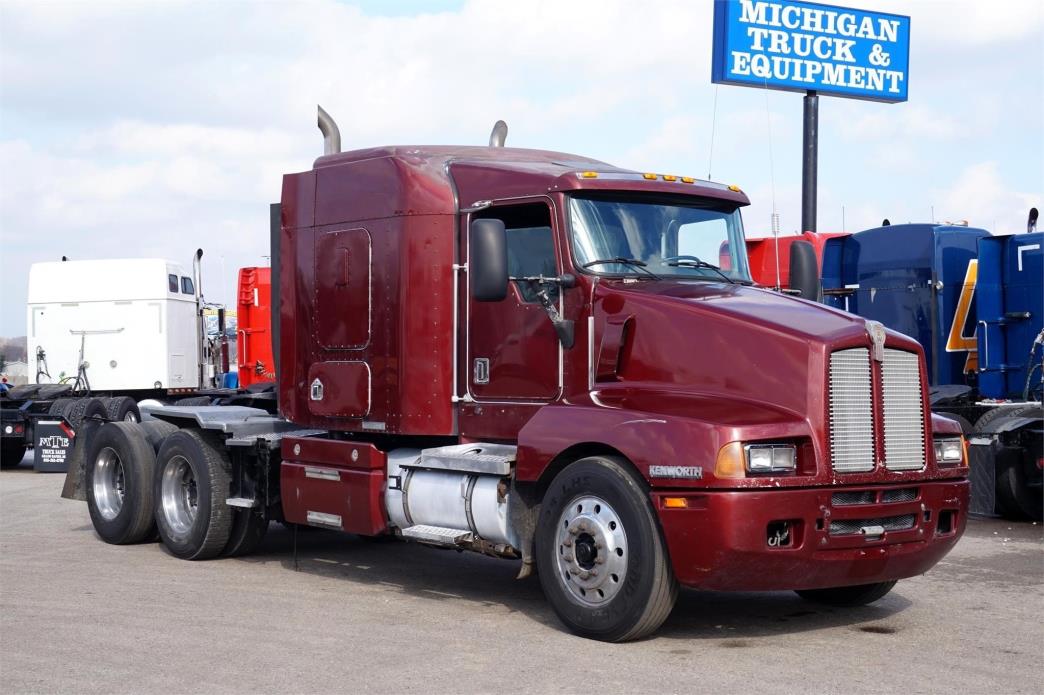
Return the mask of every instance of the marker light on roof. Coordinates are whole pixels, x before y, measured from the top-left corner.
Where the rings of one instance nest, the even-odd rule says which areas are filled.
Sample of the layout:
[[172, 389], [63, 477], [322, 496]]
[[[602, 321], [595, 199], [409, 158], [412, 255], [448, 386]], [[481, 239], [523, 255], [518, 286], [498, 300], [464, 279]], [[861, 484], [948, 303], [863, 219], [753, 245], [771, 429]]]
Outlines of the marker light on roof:
[[653, 173], [646, 173], [642, 174], [643, 178], [647, 180], [655, 180], [657, 179], [657, 175]]
[[663, 175], [663, 180], [668, 182], [672, 182], [677, 181], [678, 177], [674, 175]]
[[687, 184], [691, 184], [695, 183], [695, 178], [691, 177], [682, 177], [681, 180], [682, 182]]
[[598, 177], [598, 173], [594, 171], [585, 171], [580, 174], [580, 178], [591, 179]]
[[728, 185], [728, 190], [735, 192], [742, 192], [739, 186], [735, 185]]

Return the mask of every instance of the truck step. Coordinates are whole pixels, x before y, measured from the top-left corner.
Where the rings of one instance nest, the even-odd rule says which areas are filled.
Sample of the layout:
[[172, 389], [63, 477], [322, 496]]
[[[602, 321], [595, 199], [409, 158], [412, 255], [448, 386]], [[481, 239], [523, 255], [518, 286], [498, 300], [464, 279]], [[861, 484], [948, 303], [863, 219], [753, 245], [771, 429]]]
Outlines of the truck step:
[[472, 540], [472, 534], [468, 531], [428, 525], [415, 525], [402, 530], [402, 536], [405, 538], [438, 545], [453, 546]]
[[251, 498], [237, 497], [231, 497], [226, 499], [226, 504], [229, 506], [241, 508], [253, 508], [259, 505], [257, 501]]
[[517, 447], [511, 445], [480, 443], [472, 443], [423, 449], [419, 461], [401, 465], [433, 469], [469, 472], [492, 475], [508, 475], [516, 457]]

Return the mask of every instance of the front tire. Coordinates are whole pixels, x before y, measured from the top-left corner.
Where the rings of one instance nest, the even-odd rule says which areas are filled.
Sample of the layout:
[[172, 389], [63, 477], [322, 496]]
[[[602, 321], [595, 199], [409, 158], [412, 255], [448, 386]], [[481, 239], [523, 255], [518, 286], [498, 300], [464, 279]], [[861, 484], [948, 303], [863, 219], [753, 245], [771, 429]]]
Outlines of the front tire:
[[801, 597], [813, 602], [836, 607], [854, 607], [863, 606], [883, 598], [895, 586], [896, 580], [862, 585], [811, 590], [799, 590], [795, 592]]
[[542, 589], [560, 619], [575, 635], [610, 642], [637, 640], [654, 632], [668, 616], [677, 598], [677, 586], [647, 489], [624, 460], [613, 457], [590, 457], [574, 462], [556, 476], [544, 496], [536, 536], [537, 561]]
[[183, 559], [196, 560], [210, 559], [220, 554], [230, 539], [234, 511], [226, 503], [229, 487], [231, 466], [227, 454], [196, 430], [181, 429], [167, 436], [160, 447], [155, 485], [157, 526], [163, 542], [172, 554]]

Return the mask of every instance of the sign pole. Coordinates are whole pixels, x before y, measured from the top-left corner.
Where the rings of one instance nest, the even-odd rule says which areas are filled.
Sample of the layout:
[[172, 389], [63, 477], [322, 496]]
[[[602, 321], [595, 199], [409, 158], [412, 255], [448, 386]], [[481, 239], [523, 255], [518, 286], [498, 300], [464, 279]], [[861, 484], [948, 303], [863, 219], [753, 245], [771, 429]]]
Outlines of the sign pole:
[[818, 152], [818, 96], [816, 90], [808, 90], [803, 100], [803, 151], [802, 174], [802, 231], [809, 231], [815, 233], [817, 229], [817, 174]]

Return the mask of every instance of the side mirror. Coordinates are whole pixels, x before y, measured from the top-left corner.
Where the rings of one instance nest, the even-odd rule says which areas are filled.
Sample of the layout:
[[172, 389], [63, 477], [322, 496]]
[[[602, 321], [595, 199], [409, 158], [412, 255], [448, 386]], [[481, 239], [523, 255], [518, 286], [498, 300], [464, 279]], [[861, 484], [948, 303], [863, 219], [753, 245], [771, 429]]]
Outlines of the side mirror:
[[812, 301], [821, 301], [821, 289], [819, 279], [818, 261], [812, 244], [806, 241], [796, 241], [791, 244], [790, 255], [790, 286], [796, 295]]
[[469, 238], [469, 269], [471, 293], [474, 300], [481, 302], [495, 302], [504, 300], [507, 294], [509, 279], [506, 232], [503, 221], [496, 219], [476, 219], [471, 222]]

